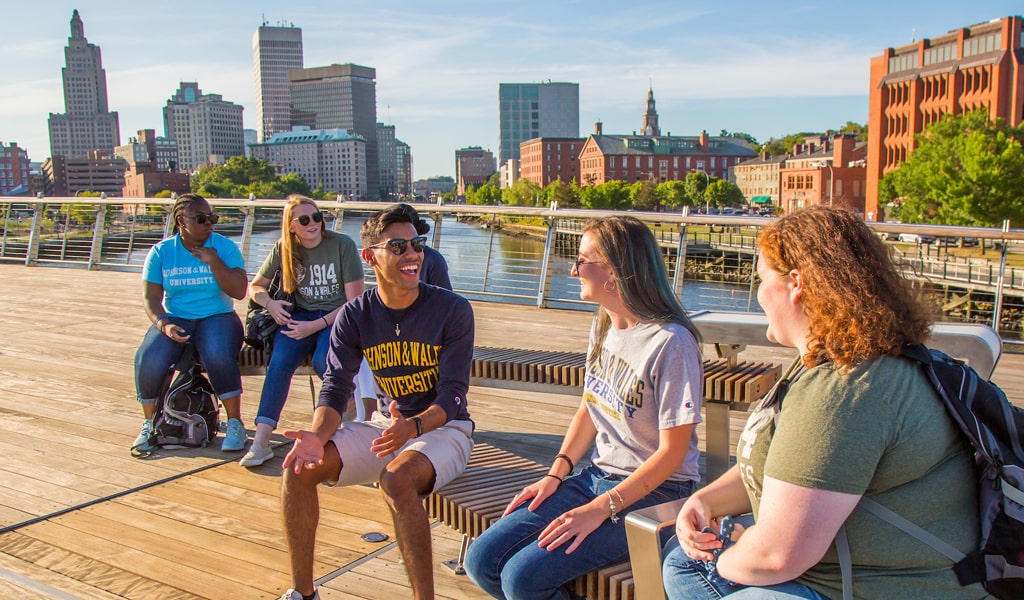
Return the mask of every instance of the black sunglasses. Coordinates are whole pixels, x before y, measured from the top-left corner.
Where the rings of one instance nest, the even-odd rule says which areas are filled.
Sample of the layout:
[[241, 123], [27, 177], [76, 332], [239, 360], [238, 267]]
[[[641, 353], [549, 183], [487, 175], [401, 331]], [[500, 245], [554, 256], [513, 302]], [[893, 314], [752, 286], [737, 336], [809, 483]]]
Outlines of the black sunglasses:
[[411, 244], [413, 251], [419, 253], [423, 252], [427, 239], [425, 236], [418, 236], [408, 240], [397, 238], [388, 240], [369, 246], [369, 248], [379, 248], [386, 247], [392, 253], [400, 256], [406, 252], [408, 245]]
[[301, 215], [297, 217], [293, 218], [293, 220], [298, 220], [301, 226], [308, 226], [311, 220], [315, 223], [321, 223], [323, 220], [323, 215], [319, 212], [315, 212], [310, 215]]
[[211, 212], [207, 214], [202, 213], [198, 213], [194, 216], [188, 215], [183, 215], [187, 218], [193, 219], [197, 224], [202, 225], [208, 221], [212, 224], [218, 224], [220, 217], [216, 214]]

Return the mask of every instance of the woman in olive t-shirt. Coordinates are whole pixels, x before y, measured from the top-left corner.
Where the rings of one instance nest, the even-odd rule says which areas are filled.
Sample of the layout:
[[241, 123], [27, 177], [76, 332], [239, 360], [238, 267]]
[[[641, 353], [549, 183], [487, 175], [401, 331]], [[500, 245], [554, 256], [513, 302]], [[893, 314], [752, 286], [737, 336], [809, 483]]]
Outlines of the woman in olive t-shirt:
[[[326, 357], [329, 346], [331, 326], [343, 303], [364, 292], [363, 270], [357, 247], [352, 239], [341, 233], [326, 230], [324, 220], [313, 199], [293, 194], [285, 205], [282, 217], [282, 237], [276, 244], [250, 286], [252, 300], [264, 307], [281, 327], [275, 337], [256, 419], [256, 432], [250, 450], [239, 462], [243, 467], [259, 466], [274, 456], [269, 444], [270, 435], [276, 427], [286, 400], [292, 376], [303, 360], [312, 353], [312, 366], [321, 379], [326, 368]], [[281, 287], [293, 297], [294, 302], [272, 299], [266, 290], [278, 270], [281, 275]]]
[[[768, 340], [799, 350], [799, 358], [785, 377], [791, 382], [785, 394], [769, 394], [751, 414], [737, 448], [737, 466], [695, 494], [682, 506], [677, 522], [678, 545], [665, 560], [664, 575], [669, 599], [716, 598], [736, 593], [744, 598], [842, 598], [842, 577], [832, 541], [844, 523], [852, 558], [852, 588], [855, 598], [950, 599], [986, 597], [981, 585], [959, 586], [950, 559], [855, 506], [863, 496], [870, 497], [967, 553], [978, 545], [977, 492], [969, 450], [920, 368], [897, 355], [902, 345], [923, 343], [929, 332], [929, 315], [894, 265], [887, 248], [856, 215], [843, 210], [817, 206], [788, 215], [763, 229], [760, 238], [758, 299], [768, 318]], [[721, 543], [714, 534], [701, 532], [722, 516], [753, 512], [757, 523], [733, 535], [734, 544], [709, 565]]]

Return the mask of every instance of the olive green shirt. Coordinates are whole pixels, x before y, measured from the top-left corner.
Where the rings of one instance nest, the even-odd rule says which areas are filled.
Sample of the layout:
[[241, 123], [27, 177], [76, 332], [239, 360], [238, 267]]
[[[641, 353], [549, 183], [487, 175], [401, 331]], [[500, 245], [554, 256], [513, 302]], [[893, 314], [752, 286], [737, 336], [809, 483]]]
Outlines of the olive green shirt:
[[[766, 475], [798, 486], [868, 496], [967, 553], [979, 545], [977, 482], [967, 440], [948, 416], [942, 402], [916, 363], [896, 357], [884, 356], [841, 373], [830, 362], [808, 370], [791, 385], [780, 407], [766, 400], [749, 418], [736, 450], [740, 471], [756, 517]], [[889, 524], [857, 508], [846, 522], [853, 566], [853, 591], [856, 598], [959, 599], [988, 597], [979, 584], [961, 588], [948, 558]], [[842, 581], [834, 544], [821, 561], [796, 580], [831, 598], [842, 598]], [[800, 367], [798, 362], [790, 370], [790, 376]]]

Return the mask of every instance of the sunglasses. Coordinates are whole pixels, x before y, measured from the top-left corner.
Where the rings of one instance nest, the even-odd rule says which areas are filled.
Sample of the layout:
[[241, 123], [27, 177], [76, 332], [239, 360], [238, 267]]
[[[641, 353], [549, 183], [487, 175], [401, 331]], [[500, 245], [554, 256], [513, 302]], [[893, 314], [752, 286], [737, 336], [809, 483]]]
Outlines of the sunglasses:
[[186, 218], [193, 219], [197, 224], [202, 225], [208, 221], [212, 224], [218, 224], [220, 217], [216, 214], [211, 212], [207, 214], [202, 213], [198, 213], [194, 216], [188, 215], [184, 215]]
[[291, 220], [297, 220], [301, 226], [308, 226], [311, 220], [315, 223], [321, 223], [323, 220], [323, 215], [319, 212], [315, 212], [310, 215], [302, 215], [294, 218]]
[[411, 244], [413, 251], [418, 253], [422, 253], [426, 244], [427, 238], [424, 236], [418, 236], [408, 240], [397, 238], [388, 240], [369, 246], [369, 248], [381, 248], [385, 247], [392, 253], [399, 256], [403, 255], [406, 251], [409, 244]]
[[577, 258], [573, 262], [570, 268], [570, 274], [574, 271], [579, 272], [580, 266], [588, 264], [598, 264], [602, 261], [590, 261], [584, 260], [581, 256], [577, 256]]

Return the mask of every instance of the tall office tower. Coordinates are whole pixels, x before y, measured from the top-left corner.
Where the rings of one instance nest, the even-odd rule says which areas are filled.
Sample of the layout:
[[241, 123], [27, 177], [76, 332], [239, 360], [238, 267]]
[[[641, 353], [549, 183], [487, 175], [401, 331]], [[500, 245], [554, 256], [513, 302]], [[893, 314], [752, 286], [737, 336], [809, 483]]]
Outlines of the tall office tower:
[[397, 192], [397, 173], [398, 159], [395, 132], [395, 126], [378, 123], [376, 128], [378, 147], [379, 177], [380, 193], [382, 197], [389, 197]]
[[398, 194], [404, 196], [412, 194], [413, 188], [413, 175], [411, 147], [406, 143], [400, 140], [396, 140], [397, 170], [397, 190]]
[[500, 146], [499, 151], [499, 164], [505, 164], [509, 158], [519, 159], [520, 144], [524, 141], [540, 137], [571, 138], [579, 137], [579, 83], [553, 83], [549, 82], [537, 84], [499, 83]]
[[118, 113], [108, 111], [107, 89], [100, 48], [88, 42], [84, 34], [84, 25], [78, 11], [74, 10], [70, 21], [71, 35], [65, 48], [65, 66], [62, 70], [63, 87], [66, 113], [49, 113], [49, 130], [51, 155], [72, 158], [85, 158], [91, 150], [99, 150], [109, 152], [120, 143]]
[[978, 109], [986, 109], [992, 119], [1001, 118], [1014, 127], [1024, 122], [1024, 51], [1022, 47], [1022, 16], [1010, 16], [953, 30], [937, 38], [919, 40], [909, 45], [886, 49], [882, 55], [871, 59], [870, 70], [866, 199], [865, 219], [878, 221], [878, 184], [884, 173], [896, 169], [915, 148], [914, 136], [946, 114], [959, 114]]
[[179, 170], [191, 171], [210, 163], [220, 163], [233, 156], [244, 155], [245, 149], [243, 127], [243, 106], [223, 100], [221, 94], [203, 94], [196, 82], [182, 82], [173, 97], [169, 99], [163, 110], [165, 137], [178, 141]]
[[252, 44], [257, 110], [257, 123], [258, 141], [263, 142], [270, 139], [274, 133], [291, 130], [288, 82], [288, 71], [292, 69], [301, 69], [303, 65], [302, 33], [300, 28], [292, 26], [271, 26], [264, 22], [257, 30], [253, 37]]
[[348, 130], [364, 138], [366, 143], [367, 197], [371, 199], [381, 198], [379, 170], [379, 154], [377, 138], [375, 68], [348, 64], [290, 70], [288, 74], [288, 79], [291, 102], [291, 119], [293, 126], [305, 126], [315, 130], [328, 129], [341, 129]]

